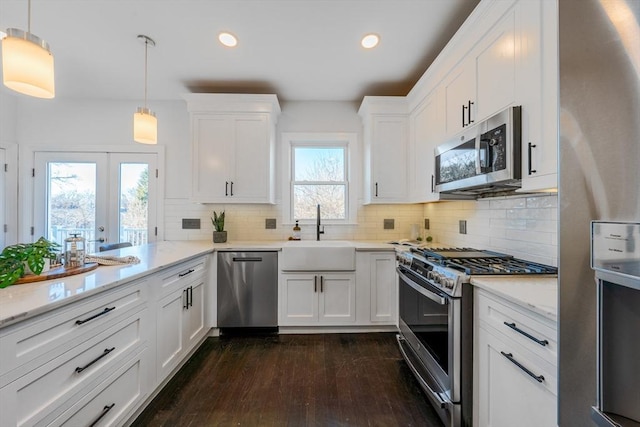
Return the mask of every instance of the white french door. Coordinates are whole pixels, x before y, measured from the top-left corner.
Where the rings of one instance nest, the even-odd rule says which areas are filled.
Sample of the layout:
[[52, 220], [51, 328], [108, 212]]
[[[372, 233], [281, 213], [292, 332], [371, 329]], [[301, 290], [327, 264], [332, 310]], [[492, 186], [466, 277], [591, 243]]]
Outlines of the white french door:
[[35, 151], [34, 156], [35, 175], [34, 190], [34, 227], [36, 236], [42, 235], [63, 245], [64, 239], [75, 233], [87, 240], [87, 253], [97, 252], [100, 245], [106, 243], [131, 242], [134, 246], [156, 240], [157, 212], [157, 181], [156, 177], [157, 154], [151, 153], [46, 152]]

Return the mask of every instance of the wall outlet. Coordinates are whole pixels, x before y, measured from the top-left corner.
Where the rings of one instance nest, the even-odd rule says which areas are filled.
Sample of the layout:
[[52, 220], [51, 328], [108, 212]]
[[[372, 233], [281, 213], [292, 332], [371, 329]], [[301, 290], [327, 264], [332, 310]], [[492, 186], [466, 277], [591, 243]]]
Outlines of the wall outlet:
[[199, 218], [183, 218], [182, 221], [182, 229], [200, 229], [201, 227], [201, 223]]
[[276, 229], [277, 225], [276, 224], [276, 219], [274, 218], [266, 218], [265, 221], [265, 229]]
[[467, 234], [467, 221], [465, 220], [459, 220], [459, 233], [462, 234]]
[[425, 230], [429, 230], [430, 228], [430, 220], [426, 218], [424, 220], [424, 228]]
[[384, 219], [383, 222], [383, 229], [388, 230], [392, 230], [395, 228], [394, 219]]

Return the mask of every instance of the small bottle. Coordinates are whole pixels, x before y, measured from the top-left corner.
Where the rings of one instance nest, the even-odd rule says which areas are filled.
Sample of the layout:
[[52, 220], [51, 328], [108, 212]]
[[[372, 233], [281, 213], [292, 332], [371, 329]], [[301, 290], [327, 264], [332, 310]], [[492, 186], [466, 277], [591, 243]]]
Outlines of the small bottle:
[[301, 229], [298, 223], [300, 221], [296, 220], [296, 223], [294, 227], [293, 228], [293, 240], [301, 240]]

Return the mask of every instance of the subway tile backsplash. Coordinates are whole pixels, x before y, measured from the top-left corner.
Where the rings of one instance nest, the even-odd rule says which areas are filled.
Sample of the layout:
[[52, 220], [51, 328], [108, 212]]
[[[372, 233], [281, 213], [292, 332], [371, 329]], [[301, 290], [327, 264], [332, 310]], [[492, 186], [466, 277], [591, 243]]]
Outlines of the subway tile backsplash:
[[[430, 218], [431, 228], [429, 232], [435, 241], [444, 242], [449, 245], [473, 247], [507, 253], [527, 260], [557, 266], [557, 194], [544, 194], [542, 195], [514, 196], [485, 199], [474, 201], [451, 201], [424, 205], [424, 216]], [[467, 235], [459, 234], [458, 220], [467, 219]]]
[[[357, 215], [357, 225], [325, 225], [325, 234], [320, 238], [330, 240], [364, 240], [387, 241], [410, 237], [411, 224], [419, 224], [422, 236], [430, 235], [437, 242], [452, 246], [462, 246], [499, 251], [531, 261], [557, 266], [557, 194], [501, 197], [474, 201], [452, 201], [424, 204], [390, 205], [359, 205]], [[284, 224], [282, 209], [279, 205], [207, 205], [191, 203], [183, 199], [166, 199], [165, 204], [165, 240], [211, 240], [213, 227], [210, 219], [213, 210], [226, 210], [225, 228], [228, 232], [229, 240], [246, 241], [287, 240], [292, 233], [293, 224]], [[199, 230], [182, 229], [182, 220], [184, 218], [200, 218], [202, 226]], [[315, 224], [301, 224], [303, 240], [315, 240]], [[467, 220], [467, 234], [459, 234], [459, 220]], [[266, 218], [276, 219], [276, 229], [265, 229]], [[395, 229], [383, 229], [384, 220], [394, 218]], [[430, 230], [424, 230], [424, 218], [429, 218]]]

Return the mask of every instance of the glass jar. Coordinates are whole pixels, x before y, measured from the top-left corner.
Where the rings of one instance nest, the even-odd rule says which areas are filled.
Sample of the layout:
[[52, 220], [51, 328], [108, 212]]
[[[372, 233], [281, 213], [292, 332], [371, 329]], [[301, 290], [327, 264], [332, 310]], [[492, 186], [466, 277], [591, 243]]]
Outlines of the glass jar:
[[64, 258], [65, 262], [65, 267], [68, 268], [80, 267], [84, 265], [85, 255], [85, 246], [86, 240], [77, 233], [72, 233], [69, 237], [65, 239], [65, 254]]

